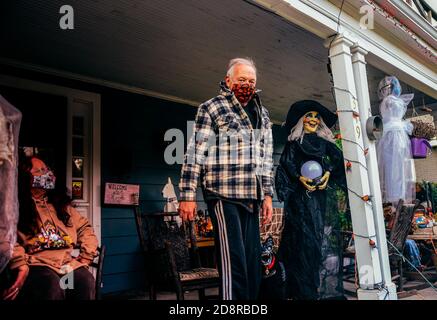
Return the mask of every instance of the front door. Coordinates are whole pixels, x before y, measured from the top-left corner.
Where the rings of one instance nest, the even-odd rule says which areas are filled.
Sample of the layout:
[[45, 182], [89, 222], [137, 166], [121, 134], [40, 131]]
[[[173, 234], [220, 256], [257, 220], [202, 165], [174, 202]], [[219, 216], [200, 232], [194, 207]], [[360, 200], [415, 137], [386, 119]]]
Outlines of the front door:
[[67, 131], [68, 146], [67, 151], [67, 186], [69, 186], [76, 208], [82, 215], [88, 217], [89, 221], [93, 221], [92, 202], [93, 197], [92, 192], [93, 175], [92, 158], [92, 152], [93, 120], [92, 116], [93, 106], [91, 102], [75, 98], [71, 99], [70, 104]]

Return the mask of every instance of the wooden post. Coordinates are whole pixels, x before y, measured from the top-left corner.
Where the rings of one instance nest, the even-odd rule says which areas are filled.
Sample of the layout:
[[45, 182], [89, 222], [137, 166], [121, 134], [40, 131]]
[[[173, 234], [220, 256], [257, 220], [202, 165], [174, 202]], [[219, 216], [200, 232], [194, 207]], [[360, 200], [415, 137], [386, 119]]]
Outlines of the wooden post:
[[391, 279], [391, 275], [387, 245], [385, 225], [383, 210], [377, 158], [375, 141], [370, 141], [365, 131], [367, 119], [372, 116], [367, 77], [365, 56], [367, 55], [367, 51], [355, 44], [351, 49], [352, 55], [352, 61], [359, 113], [359, 117], [363, 130], [363, 142], [364, 148], [368, 150], [366, 158], [366, 162], [369, 180], [370, 192], [372, 196], [373, 216], [374, 217], [378, 251], [383, 283], [390, 292], [389, 299], [393, 300], [397, 299], [396, 294], [396, 287]]
[[[365, 132], [357, 115], [359, 113], [355, 82], [352, 64], [352, 57], [350, 49], [354, 42], [344, 34], [340, 34], [334, 40], [328, 39], [326, 43], [330, 48], [330, 56], [336, 102], [342, 138], [343, 152], [345, 159], [345, 165], [349, 160], [352, 165], [351, 170], [346, 172], [349, 202], [351, 210], [352, 222], [355, 244], [357, 268], [359, 279], [358, 299], [367, 300], [386, 300], [390, 293], [382, 287], [384, 285], [382, 277], [381, 266], [378, 251], [379, 244], [377, 239], [372, 204], [373, 196], [368, 202], [365, 196], [372, 196], [369, 184], [365, 150], [363, 143], [363, 136]], [[375, 243], [376, 247], [371, 244]]]

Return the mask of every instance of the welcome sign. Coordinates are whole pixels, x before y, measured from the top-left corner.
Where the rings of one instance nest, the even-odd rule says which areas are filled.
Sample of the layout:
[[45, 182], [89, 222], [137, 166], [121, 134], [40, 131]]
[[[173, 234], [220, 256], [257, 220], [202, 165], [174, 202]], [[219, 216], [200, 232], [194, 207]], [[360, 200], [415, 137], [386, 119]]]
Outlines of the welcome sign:
[[111, 183], [106, 183], [105, 185], [104, 204], [125, 205], [139, 205], [139, 196], [140, 186], [138, 185], [127, 184]]

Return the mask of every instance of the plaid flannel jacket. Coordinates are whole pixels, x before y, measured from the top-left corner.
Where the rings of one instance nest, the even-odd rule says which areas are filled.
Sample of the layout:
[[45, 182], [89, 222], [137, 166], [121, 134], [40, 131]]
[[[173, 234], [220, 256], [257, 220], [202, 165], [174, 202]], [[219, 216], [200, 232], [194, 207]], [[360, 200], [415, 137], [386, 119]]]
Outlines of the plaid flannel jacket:
[[194, 133], [190, 139], [182, 168], [179, 186], [180, 192], [180, 201], [195, 201], [198, 181], [200, 176], [204, 188], [226, 198], [235, 199], [257, 199], [257, 187], [259, 182], [263, 194], [273, 196], [273, 142], [271, 124], [268, 112], [262, 105], [258, 94], [254, 94], [254, 102], [259, 106], [261, 125], [259, 130], [254, 130], [247, 114], [232, 92], [222, 81], [219, 95], [205, 102], [199, 106], [194, 125]]

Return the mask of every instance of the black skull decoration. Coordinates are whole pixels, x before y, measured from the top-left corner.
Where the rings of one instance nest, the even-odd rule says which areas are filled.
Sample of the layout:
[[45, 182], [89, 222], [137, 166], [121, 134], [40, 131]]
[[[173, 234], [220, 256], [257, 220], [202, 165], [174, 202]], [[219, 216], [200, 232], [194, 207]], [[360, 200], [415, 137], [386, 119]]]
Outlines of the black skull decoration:
[[274, 242], [272, 236], [269, 236], [262, 244], [261, 260], [264, 267], [264, 277], [268, 277], [272, 276], [277, 272], [274, 268], [275, 262], [275, 255], [273, 250], [274, 246]]

